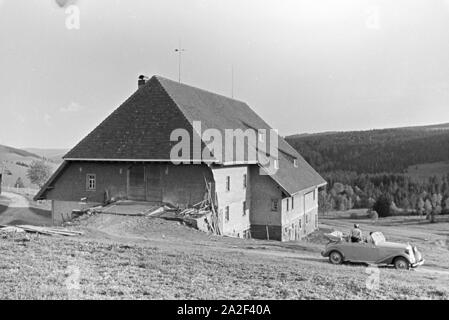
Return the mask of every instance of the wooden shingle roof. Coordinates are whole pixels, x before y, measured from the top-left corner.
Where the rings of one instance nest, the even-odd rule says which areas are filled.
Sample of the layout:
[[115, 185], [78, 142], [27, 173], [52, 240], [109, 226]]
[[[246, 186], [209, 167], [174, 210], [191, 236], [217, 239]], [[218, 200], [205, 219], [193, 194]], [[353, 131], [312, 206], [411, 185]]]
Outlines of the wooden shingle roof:
[[[147, 83], [140, 88], [78, 144], [64, 156], [64, 160], [71, 161], [84, 160], [123, 161], [154, 160], [169, 161], [171, 148], [178, 142], [170, 141], [170, 135], [173, 130], [181, 128], [193, 133], [193, 121], [200, 121], [202, 131], [209, 129], [217, 129], [223, 132], [223, 138], [225, 129], [272, 129], [269, 125], [252, 110], [246, 103], [158, 76], [153, 76]], [[279, 170], [271, 177], [287, 192], [292, 194], [311, 187], [325, 184], [324, 180], [301, 156], [298, 152], [285, 141], [282, 137], [278, 136], [279, 158]], [[294, 167], [293, 160], [296, 156], [298, 163], [298, 167]], [[192, 153], [190, 159], [195, 158]], [[258, 148], [250, 145], [249, 148]]]

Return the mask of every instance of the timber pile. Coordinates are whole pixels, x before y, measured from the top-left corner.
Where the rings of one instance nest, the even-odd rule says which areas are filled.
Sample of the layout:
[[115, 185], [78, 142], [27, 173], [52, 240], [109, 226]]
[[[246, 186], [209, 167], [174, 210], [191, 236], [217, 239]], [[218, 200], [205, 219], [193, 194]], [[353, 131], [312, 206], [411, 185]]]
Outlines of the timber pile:
[[188, 216], [202, 215], [206, 214], [210, 212], [210, 205], [208, 201], [206, 200], [202, 200], [202, 201], [196, 204], [189, 208], [187, 208], [177, 213], [179, 215], [183, 216], [190, 215]]
[[63, 228], [47, 227], [43, 227], [27, 225], [8, 226], [4, 225], [0, 225], [0, 232], [21, 232], [34, 233], [53, 236], [52, 235], [74, 236], [78, 236], [83, 234], [83, 232], [71, 230]]
[[197, 203], [190, 207], [183, 210], [177, 212], [176, 215], [183, 217], [186, 220], [195, 219], [199, 219], [204, 217], [206, 223], [209, 230], [214, 234], [220, 235], [221, 233], [219, 227], [217, 210], [216, 206], [213, 201], [212, 192], [211, 188], [205, 177], [206, 190], [205, 199]]

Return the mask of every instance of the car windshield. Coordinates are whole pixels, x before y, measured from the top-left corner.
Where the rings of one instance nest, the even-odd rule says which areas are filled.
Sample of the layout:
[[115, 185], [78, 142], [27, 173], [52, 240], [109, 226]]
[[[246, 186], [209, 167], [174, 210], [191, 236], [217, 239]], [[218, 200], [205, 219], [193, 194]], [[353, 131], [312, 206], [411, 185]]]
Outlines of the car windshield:
[[378, 244], [386, 241], [385, 237], [382, 232], [373, 232], [371, 235], [371, 236], [373, 243], [377, 245]]

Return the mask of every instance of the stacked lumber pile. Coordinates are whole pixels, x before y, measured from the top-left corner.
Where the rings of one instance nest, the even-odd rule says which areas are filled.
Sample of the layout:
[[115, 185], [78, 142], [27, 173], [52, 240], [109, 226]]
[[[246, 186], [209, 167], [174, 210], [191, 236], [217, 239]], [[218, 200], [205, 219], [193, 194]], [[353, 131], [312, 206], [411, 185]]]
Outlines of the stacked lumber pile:
[[52, 235], [74, 236], [78, 236], [83, 234], [83, 232], [71, 230], [63, 228], [49, 227], [45, 227], [26, 225], [8, 226], [4, 225], [0, 225], [0, 232], [12, 232], [16, 233], [19, 232], [34, 233], [53, 236]]

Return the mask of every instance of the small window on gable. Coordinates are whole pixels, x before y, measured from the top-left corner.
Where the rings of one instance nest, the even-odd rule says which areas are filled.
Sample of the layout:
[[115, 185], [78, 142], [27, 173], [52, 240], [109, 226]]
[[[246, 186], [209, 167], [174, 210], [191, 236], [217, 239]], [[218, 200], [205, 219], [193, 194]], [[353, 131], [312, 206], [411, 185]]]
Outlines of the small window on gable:
[[243, 174], [243, 188], [245, 189], [247, 186], [247, 174]]
[[226, 176], [226, 191], [230, 191], [230, 176]]
[[86, 190], [91, 191], [95, 191], [96, 189], [96, 175], [94, 174], [87, 174], [86, 177]]
[[298, 166], [298, 160], [296, 159], [295, 158], [293, 162], [294, 166], [295, 167], [297, 168]]
[[228, 222], [229, 220], [229, 206], [226, 206], [225, 209], [225, 221]]
[[278, 199], [272, 199], [271, 202], [271, 211], [277, 212], [278, 210]]

